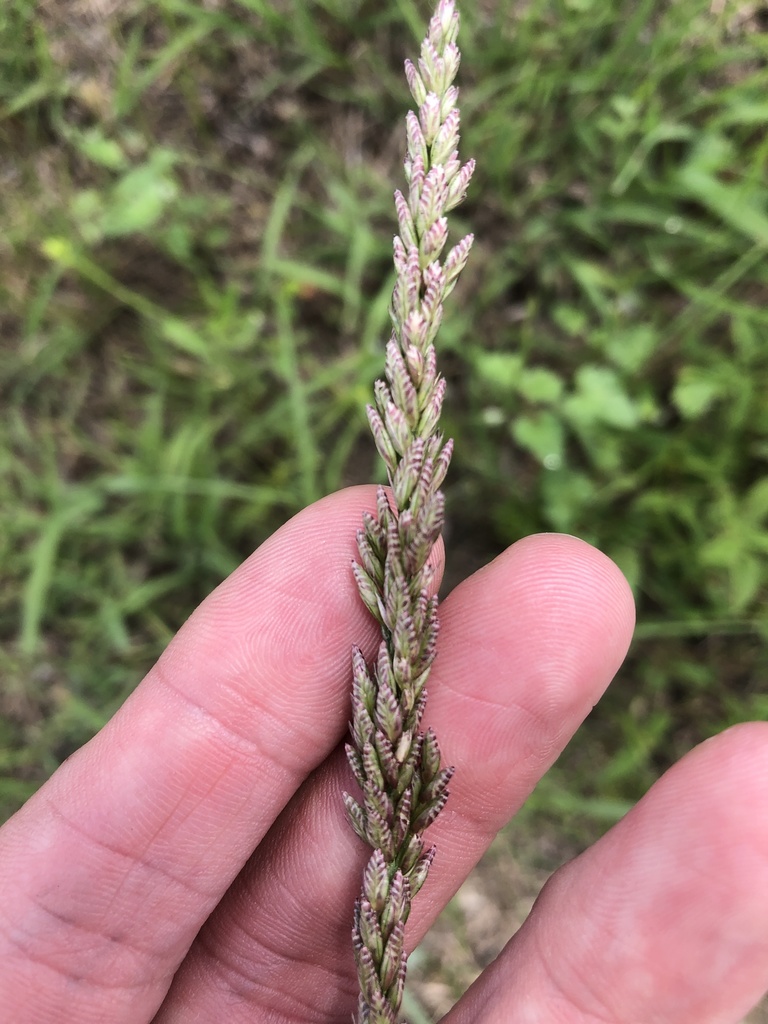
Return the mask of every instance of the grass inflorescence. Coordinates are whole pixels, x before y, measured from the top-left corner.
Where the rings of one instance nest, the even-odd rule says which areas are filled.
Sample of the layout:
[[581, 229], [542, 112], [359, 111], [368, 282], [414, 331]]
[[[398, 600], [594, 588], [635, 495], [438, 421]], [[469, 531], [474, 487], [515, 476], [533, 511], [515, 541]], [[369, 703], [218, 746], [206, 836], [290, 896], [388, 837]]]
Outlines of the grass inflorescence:
[[360, 984], [358, 1024], [397, 1024], [406, 976], [405, 928], [413, 898], [425, 882], [435, 850], [425, 846], [422, 834], [445, 806], [452, 769], [444, 768], [434, 731], [421, 732], [427, 681], [438, 644], [437, 594], [431, 593], [434, 571], [428, 560], [445, 522], [442, 488], [454, 446], [437, 430], [445, 392], [445, 379], [438, 373], [435, 340], [443, 318], [443, 305], [465, 267], [474, 237], [468, 234], [440, 261], [448, 236], [447, 213], [463, 200], [474, 169], [474, 160], [462, 165], [458, 153], [460, 119], [455, 79], [461, 58], [457, 43], [459, 16], [453, 0], [439, 0], [421, 49], [418, 66], [406, 60], [406, 76], [418, 111], [408, 111], [405, 171], [409, 194], [394, 193], [399, 232], [394, 241], [396, 279], [391, 308], [392, 334], [386, 350], [385, 377], [375, 384], [376, 403], [367, 410], [376, 447], [386, 467], [391, 494], [379, 487], [376, 513], [367, 513], [357, 537], [359, 560], [353, 567], [361, 598], [381, 627], [382, 639], [375, 662], [369, 669], [359, 648], [353, 655], [352, 742], [347, 745], [347, 757], [362, 794], [361, 801], [344, 794], [350, 822], [359, 836], [373, 848], [355, 908], [353, 942]]

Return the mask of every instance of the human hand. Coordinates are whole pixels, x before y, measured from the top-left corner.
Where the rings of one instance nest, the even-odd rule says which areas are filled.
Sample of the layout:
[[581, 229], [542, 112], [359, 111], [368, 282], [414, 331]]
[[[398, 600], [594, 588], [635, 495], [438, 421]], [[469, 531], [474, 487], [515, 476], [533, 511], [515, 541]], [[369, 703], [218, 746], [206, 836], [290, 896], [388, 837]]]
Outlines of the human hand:
[[[362, 509], [375, 504], [371, 488], [357, 488], [324, 499], [289, 522], [201, 605], [126, 704], [97, 737], [76, 753], [0, 832], [0, 1018], [4, 1024], [134, 1024], [208, 1021], [331, 1024], [349, 1021], [356, 1001], [356, 975], [350, 944], [352, 907], [368, 852], [346, 823], [340, 792], [351, 784], [341, 747], [349, 715], [350, 648], [354, 641], [372, 654], [378, 634], [359, 599], [349, 566]], [[768, 983], [768, 725], [752, 722], [702, 744], [666, 775], [624, 820], [550, 881], [523, 928], [447, 1017], [446, 1024], [737, 1024]], [[623, 659], [634, 623], [627, 583], [607, 558], [574, 537], [547, 535], [524, 539], [455, 590], [442, 605], [440, 642], [425, 723], [435, 725], [447, 761], [457, 766], [448, 806], [429, 833], [439, 856], [409, 920], [409, 945], [416, 944], [502, 826], [514, 814], [601, 694]]]

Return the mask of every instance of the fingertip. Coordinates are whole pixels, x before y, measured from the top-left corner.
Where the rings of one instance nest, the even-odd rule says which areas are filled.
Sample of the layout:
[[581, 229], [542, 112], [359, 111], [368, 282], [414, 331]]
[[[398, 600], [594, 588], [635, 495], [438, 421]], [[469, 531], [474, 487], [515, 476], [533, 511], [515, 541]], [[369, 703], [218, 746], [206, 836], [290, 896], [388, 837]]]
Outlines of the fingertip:
[[745, 852], [744, 843], [760, 850], [768, 868], [768, 816], [764, 813], [768, 805], [768, 723], [755, 721], [737, 724], [704, 741], [692, 750], [667, 772], [632, 814], [652, 814], [671, 831], [688, 828], [692, 833], [697, 827], [705, 829], [710, 850], [722, 844], [725, 851], [736, 840], [736, 855]]
[[564, 688], [575, 695], [583, 694], [583, 686], [574, 687], [574, 680], [581, 680], [590, 687], [593, 704], [625, 659], [633, 633], [635, 621], [634, 599], [628, 583], [622, 572], [608, 556], [583, 540], [566, 534], [547, 533], [528, 536], [513, 544], [489, 564], [456, 589], [445, 609], [446, 620], [452, 615], [454, 605], [479, 608], [488, 633], [494, 633], [519, 661], [517, 671], [529, 673], [532, 663], [554, 688], [559, 678]]
[[735, 755], [739, 760], [748, 752], [750, 758], [754, 757], [768, 775], [768, 721], [748, 721], [735, 724], [708, 738], [691, 751], [687, 758], [715, 756], [715, 752], [726, 756]]
[[628, 634], [628, 643], [635, 625], [635, 601], [630, 585], [621, 569], [607, 554], [581, 538], [566, 533], [541, 533], [530, 535], [516, 542], [506, 551], [519, 559], [518, 571], [525, 572], [532, 583], [550, 580], [553, 586], [571, 589], [575, 598], [585, 589], [594, 599], [602, 599], [602, 607], [614, 613], [617, 627]]

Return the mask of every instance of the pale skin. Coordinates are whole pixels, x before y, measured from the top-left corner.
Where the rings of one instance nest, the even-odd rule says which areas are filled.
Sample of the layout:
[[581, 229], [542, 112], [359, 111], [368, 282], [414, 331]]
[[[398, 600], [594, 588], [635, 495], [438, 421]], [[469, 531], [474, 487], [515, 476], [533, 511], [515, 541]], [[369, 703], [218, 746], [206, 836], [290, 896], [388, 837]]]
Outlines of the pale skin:
[[[376, 628], [359, 601], [349, 567], [361, 511], [374, 505], [372, 488], [357, 488], [328, 497], [287, 523], [203, 603], [111, 723], [76, 753], [0, 832], [0, 1008], [12, 1024], [128, 1024], [225, 1021], [229, 1024], [349, 1024], [357, 993], [350, 943], [351, 911], [368, 851], [346, 823], [339, 793], [352, 784], [341, 751], [349, 714], [351, 643], [375, 650]], [[453, 1024], [738, 1024], [768, 986], [768, 723], [747, 723], [704, 743], [666, 774], [632, 812], [592, 848], [553, 876], [520, 932], [444, 1021]], [[608, 558], [575, 538], [546, 534], [521, 541], [454, 591], [442, 606], [440, 647], [431, 682], [427, 717], [456, 771], [447, 808], [428, 833], [439, 853], [409, 921], [410, 946], [415, 945], [504, 824], [512, 817], [610, 682], [625, 655], [635, 621], [630, 590]]]

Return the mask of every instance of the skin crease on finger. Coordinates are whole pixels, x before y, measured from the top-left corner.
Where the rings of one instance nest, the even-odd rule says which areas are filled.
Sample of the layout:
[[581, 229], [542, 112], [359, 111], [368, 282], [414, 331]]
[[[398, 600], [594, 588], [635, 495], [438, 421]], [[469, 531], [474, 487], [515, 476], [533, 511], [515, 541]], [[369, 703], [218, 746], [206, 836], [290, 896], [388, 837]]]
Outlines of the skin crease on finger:
[[448, 1016], [443, 1024], [619, 1024], [739, 1024], [768, 988], [768, 723], [740, 724], [701, 745], [670, 770], [619, 824], [587, 851], [556, 874], [546, 886], [526, 924]]
[[[633, 616], [631, 596], [623, 577], [607, 558], [576, 538], [553, 535], [527, 538], [459, 587], [443, 604], [439, 654], [429, 688], [428, 721], [437, 730], [446, 759], [457, 766], [448, 807], [427, 836], [438, 845], [438, 859], [409, 919], [409, 945], [415, 944], [488, 846], [495, 833], [517, 809], [598, 698], [622, 660], [631, 635]], [[349, 938], [352, 905], [367, 852], [346, 824], [338, 794], [352, 782], [340, 751], [301, 789], [210, 921], [179, 972], [158, 1022], [216, 1021], [223, 1005], [232, 1024], [256, 1019], [283, 1024], [348, 1021], [354, 1002], [354, 973]]]

